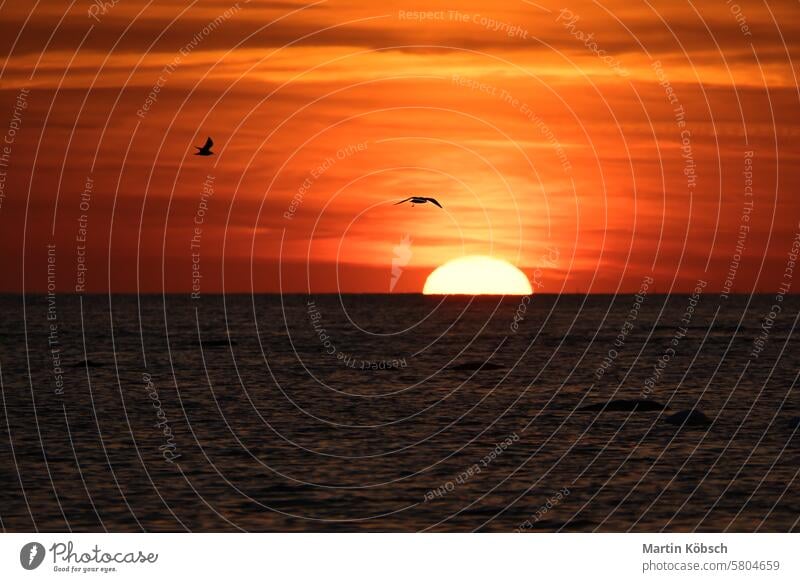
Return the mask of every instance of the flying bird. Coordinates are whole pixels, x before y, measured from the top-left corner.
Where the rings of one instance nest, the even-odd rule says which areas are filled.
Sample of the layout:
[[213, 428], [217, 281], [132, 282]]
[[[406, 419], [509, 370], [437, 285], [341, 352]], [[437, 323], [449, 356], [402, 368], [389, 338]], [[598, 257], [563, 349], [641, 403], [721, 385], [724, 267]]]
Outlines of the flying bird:
[[443, 208], [441, 204], [435, 199], [430, 197], [412, 196], [398, 202], [394, 204], [397, 205], [410, 201], [413, 207], [416, 204], [423, 204], [429, 202], [439, 207], [439, 208]]
[[194, 146], [198, 151], [193, 155], [204, 156], [209, 156], [215, 154], [210, 150], [214, 143], [212, 139], [208, 137], [205, 143], [202, 147]]

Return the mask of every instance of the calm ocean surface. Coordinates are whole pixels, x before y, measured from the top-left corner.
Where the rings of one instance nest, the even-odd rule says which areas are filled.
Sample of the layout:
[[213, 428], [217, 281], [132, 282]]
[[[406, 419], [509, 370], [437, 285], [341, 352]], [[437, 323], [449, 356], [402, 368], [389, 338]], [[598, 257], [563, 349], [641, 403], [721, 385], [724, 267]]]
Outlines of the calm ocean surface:
[[[75, 531], [663, 531], [800, 531], [798, 348], [798, 298], [721, 296], [708, 292], [693, 302], [689, 296], [537, 296], [523, 304], [519, 298], [435, 298], [412, 295], [228, 296], [57, 296], [53, 305], [43, 296], [0, 296], [0, 366], [3, 413], [0, 417], [0, 520], [4, 530]], [[712, 421], [710, 426], [679, 426], [664, 420], [676, 412], [697, 407]], [[647, 402], [635, 410], [579, 410], [619, 398]]]

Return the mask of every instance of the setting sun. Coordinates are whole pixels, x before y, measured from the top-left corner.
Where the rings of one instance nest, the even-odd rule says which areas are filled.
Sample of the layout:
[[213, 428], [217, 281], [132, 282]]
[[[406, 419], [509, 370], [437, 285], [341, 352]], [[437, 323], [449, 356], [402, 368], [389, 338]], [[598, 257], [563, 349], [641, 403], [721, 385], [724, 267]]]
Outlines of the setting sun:
[[449, 261], [435, 269], [428, 277], [424, 286], [423, 294], [428, 295], [528, 295], [532, 293], [532, 288], [525, 274], [516, 267], [507, 261], [486, 256], [468, 256]]

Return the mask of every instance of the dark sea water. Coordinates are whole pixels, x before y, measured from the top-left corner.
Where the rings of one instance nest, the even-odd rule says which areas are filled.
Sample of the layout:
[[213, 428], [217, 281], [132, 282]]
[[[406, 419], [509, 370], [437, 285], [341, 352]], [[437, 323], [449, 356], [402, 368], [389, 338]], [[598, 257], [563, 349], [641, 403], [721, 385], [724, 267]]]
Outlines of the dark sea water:
[[[4, 530], [75, 531], [696, 531], [800, 531], [798, 344], [796, 327], [800, 300], [787, 295], [771, 318], [775, 296], [721, 296], [709, 293], [701, 296], [692, 314], [689, 296], [537, 296], [521, 307], [520, 298], [436, 298], [410, 295], [234, 296], [57, 296], [53, 307], [45, 296], [0, 297], [0, 366], [3, 413], [0, 418], [0, 517]], [[579, 410], [617, 398], [665, 404], [663, 410]], [[693, 407], [708, 415], [710, 426], [679, 426], [666, 421], [667, 416]]]

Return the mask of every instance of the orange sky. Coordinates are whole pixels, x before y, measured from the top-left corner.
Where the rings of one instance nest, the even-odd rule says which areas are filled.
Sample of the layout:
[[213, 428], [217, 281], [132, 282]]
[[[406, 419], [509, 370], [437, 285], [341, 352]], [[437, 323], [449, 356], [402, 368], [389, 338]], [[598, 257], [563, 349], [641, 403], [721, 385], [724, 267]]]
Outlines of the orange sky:
[[[42, 291], [48, 283], [48, 244], [55, 245], [52, 273], [59, 291], [192, 291], [194, 270], [201, 292], [301, 291], [389, 292], [393, 265], [401, 270], [393, 292], [419, 292], [431, 269], [462, 254], [488, 254], [511, 261], [538, 281], [537, 292], [636, 292], [644, 276], [653, 275], [656, 292], [691, 290], [701, 278], [714, 290], [775, 292], [783, 277], [789, 251], [800, 226], [799, 100], [797, 85], [800, 33], [797, 2], [525, 2], [272, 2], [140, 2], [121, 0], [115, 5], [80, 1], [67, 13], [62, 2], [5, 2], [0, 10], [4, 59], [0, 85], [0, 231], [1, 291]], [[445, 209], [391, 205], [412, 193], [438, 196]], [[218, 155], [207, 159], [190, 155], [210, 134]], [[752, 151], [752, 194], [744, 189], [747, 152]]]

